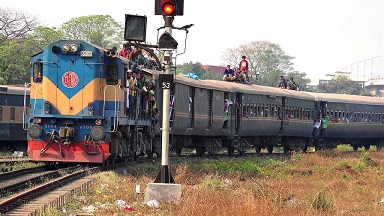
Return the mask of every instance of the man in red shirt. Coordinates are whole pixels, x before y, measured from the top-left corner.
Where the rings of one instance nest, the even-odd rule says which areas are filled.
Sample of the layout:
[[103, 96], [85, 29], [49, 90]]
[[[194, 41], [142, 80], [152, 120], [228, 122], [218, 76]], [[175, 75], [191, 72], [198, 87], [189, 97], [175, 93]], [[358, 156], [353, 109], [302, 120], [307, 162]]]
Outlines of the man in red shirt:
[[246, 56], [242, 56], [242, 60], [240, 62], [239, 67], [240, 71], [247, 73], [248, 73], [248, 63], [246, 59]]
[[127, 59], [129, 58], [129, 46], [127, 44], [123, 44], [123, 48], [122, 49], [118, 51], [118, 55]]

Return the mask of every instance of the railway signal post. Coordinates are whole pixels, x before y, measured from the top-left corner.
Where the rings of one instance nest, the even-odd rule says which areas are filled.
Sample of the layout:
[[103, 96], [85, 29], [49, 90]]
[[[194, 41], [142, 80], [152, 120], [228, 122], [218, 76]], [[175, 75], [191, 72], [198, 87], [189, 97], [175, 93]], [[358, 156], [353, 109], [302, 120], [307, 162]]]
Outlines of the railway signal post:
[[176, 184], [169, 170], [169, 142], [170, 120], [170, 100], [171, 86], [173, 86], [173, 74], [171, 74], [172, 60], [172, 53], [177, 47], [178, 43], [172, 36], [173, 18], [177, 15], [183, 15], [183, 6], [184, 0], [155, 0], [155, 15], [163, 15], [165, 22], [164, 28], [165, 32], [159, 37], [158, 45], [160, 50], [164, 51], [164, 57], [163, 61], [164, 67], [164, 74], [159, 75], [159, 82], [160, 86], [163, 90], [163, 99], [162, 122], [162, 155], [160, 171], [155, 180], [155, 183], [148, 183], [144, 201], [146, 202], [153, 200], [169, 202], [176, 201], [180, 201], [182, 192], [181, 191], [181, 184]]

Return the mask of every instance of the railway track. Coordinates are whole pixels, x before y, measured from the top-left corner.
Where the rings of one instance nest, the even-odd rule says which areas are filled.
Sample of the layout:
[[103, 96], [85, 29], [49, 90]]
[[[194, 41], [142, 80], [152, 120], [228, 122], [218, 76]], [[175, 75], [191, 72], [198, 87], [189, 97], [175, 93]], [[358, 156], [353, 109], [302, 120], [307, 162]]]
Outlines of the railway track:
[[[40, 215], [49, 208], [57, 208], [62, 206], [67, 202], [72, 199], [73, 195], [80, 193], [87, 190], [98, 176], [96, 173], [103, 171], [116, 169], [127, 165], [124, 163], [110, 165], [97, 167], [75, 167], [57, 170], [58, 174], [54, 171], [42, 174], [38, 177], [33, 178], [37, 180], [42, 178], [48, 180], [43, 183], [31, 188], [21, 188], [20, 192], [10, 195], [5, 198], [0, 200], [0, 215]], [[24, 185], [19, 182], [14, 184], [10, 184], [6, 187], [3, 187], [3, 191], [10, 191], [12, 187], [18, 188], [18, 185]], [[53, 176], [51, 180], [47, 175]], [[46, 175], [43, 178], [42, 175]]]
[[31, 161], [29, 157], [27, 156], [0, 156], [0, 163], [5, 163], [20, 162], [24, 162]]

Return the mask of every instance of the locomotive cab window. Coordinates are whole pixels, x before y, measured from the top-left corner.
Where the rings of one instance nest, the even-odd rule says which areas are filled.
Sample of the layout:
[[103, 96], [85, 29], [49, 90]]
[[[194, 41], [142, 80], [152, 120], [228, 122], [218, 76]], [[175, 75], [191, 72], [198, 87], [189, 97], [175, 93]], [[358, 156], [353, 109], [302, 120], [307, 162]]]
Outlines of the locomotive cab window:
[[34, 82], [42, 82], [43, 76], [43, 63], [41, 62], [35, 62], [33, 65], [33, 78]]
[[116, 63], [112, 62], [108, 64], [107, 68], [106, 83], [109, 85], [116, 85], [118, 82], [118, 67]]

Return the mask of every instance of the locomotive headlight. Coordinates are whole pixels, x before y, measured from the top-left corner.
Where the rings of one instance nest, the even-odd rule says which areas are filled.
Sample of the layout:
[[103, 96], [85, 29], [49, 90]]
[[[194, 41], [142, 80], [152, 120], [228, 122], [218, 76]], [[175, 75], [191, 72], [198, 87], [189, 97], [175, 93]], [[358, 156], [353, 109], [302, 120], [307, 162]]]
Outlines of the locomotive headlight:
[[91, 129], [90, 135], [94, 141], [99, 142], [97, 141], [102, 141], [105, 137], [106, 136], [106, 132], [104, 128], [100, 126], [96, 126]]
[[71, 50], [71, 46], [68, 44], [64, 44], [63, 47], [63, 51], [65, 52], [69, 52]]
[[101, 119], [97, 119], [95, 122], [96, 125], [102, 125], [102, 120]]
[[76, 52], [79, 50], [78, 46], [76, 44], [72, 44], [70, 45], [71, 49], [71, 52], [75, 53]]
[[34, 139], [35, 139], [39, 138], [42, 134], [43, 129], [42, 128], [40, 125], [35, 124], [31, 125], [28, 129], [27, 132], [29, 136], [30, 137]]

